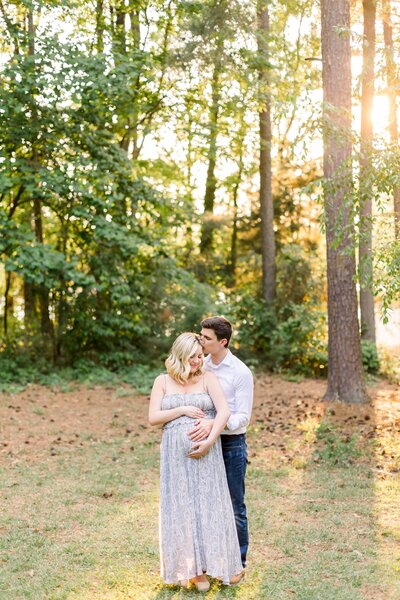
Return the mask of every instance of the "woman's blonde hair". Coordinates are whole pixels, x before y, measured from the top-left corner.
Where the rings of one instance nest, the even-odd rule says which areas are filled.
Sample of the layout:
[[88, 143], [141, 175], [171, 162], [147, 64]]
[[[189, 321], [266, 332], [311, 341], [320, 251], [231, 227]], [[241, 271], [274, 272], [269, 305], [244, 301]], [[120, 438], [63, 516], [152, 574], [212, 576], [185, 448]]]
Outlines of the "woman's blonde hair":
[[165, 362], [165, 365], [168, 373], [173, 379], [182, 384], [188, 381], [190, 375], [197, 376], [203, 373], [203, 363], [201, 363], [198, 369], [193, 373], [191, 373], [189, 361], [190, 357], [196, 352], [196, 348], [200, 343], [200, 338], [194, 333], [185, 332], [185, 333], [180, 334], [173, 344], [169, 355]]

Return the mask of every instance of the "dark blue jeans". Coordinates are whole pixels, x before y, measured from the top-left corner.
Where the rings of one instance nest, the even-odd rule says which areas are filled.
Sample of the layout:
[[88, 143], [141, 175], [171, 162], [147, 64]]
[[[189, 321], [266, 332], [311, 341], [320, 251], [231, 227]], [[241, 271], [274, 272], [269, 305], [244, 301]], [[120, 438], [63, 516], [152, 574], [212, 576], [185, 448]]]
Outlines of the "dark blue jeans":
[[222, 449], [229, 489], [231, 497], [240, 547], [242, 563], [244, 568], [246, 565], [246, 558], [249, 540], [248, 539], [248, 525], [246, 513], [246, 507], [244, 499], [245, 493], [245, 478], [247, 463], [247, 446], [245, 434], [231, 435], [226, 435], [222, 434], [221, 439]]

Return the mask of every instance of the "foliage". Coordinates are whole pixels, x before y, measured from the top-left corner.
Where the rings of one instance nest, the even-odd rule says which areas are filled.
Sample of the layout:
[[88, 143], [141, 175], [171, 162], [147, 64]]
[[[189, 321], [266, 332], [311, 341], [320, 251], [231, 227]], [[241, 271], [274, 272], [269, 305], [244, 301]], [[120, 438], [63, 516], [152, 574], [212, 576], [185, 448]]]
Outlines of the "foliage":
[[[191, 274], [180, 267], [169, 246], [171, 224], [175, 208], [135, 171], [132, 159], [119, 136], [124, 135], [128, 109], [135, 105], [146, 115], [159, 104], [152, 88], [160, 75], [159, 54], [155, 57], [155, 46], [145, 51], [122, 54], [92, 53], [86, 46], [74, 41], [63, 42], [46, 24], [44, 29], [35, 31], [34, 48], [20, 30], [23, 51], [18, 53], [3, 66], [1, 130], [0, 190], [1, 194], [0, 221], [2, 235], [0, 247], [9, 284], [4, 319], [3, 347], [11, 349], [17, 339], [25, 347], [30, 361], [45, 354], [47, 359], [61, 365], [72, 364], [84, 356], [114, 369], [130, 363], [144, 352], [151, 356], [165, 350], [173, 336], [183, 327], [191, 327], [209, 307], [209, 292], [198, 284]], [[12, 294], [17, 298], [23, 296], [25, 318], [15, 318]]]
[[299, 244], [291, 242], [282, 246], [277, 259], [277, 304], [279, 308], [284, 309], [287, 303], [301, 304], [311, 302], [317, 304], [322, 302], [324, 294], [324, 281], [321, 274], [322, 270], [321, 262], [315, 254], [307, 250]]
[[[163, 357], [177, 332], [196, 329], [203, 315], [216, 311], [231, 314], [237, 324], [239, 352], [269, 368], [301, 375], [326, 373], [325, 286], [321, 261], [315, 257], [321, 245], [315, 189], [320, 175], [320, 157], [308, 151], [318, 147], [320, 112], [320, 62], [306, 59], [320, 55], [320, 41], [315, 26], [319, 7], [310, 0], [269, 3], [270, 27], [268, 63], [273, 124], [273, 190], [277, 251], [277, 300], [268, 311], [260, 300], [261, 248], [258, 191], [258, 115], [260, 104], [258, 73], [262, 58], [257, 54], [256, 1], [188, 2], [116, 2], [46, 3], [3, 0], [0, 19], [4, 32], [1, 42], [0, 155], [1, 352], [6, 371], [26, 381], [35, 362], [42, 377], [47, 377], [47, 365], [79, 370], [86, 360], [91, 370], [115, 372]], [[388, 203], [393, 187], [399, 184], [399, 154], [397, 146], [381, 143], [373, 150], [370, 171], [364, 171], [364, 186], [355, 178], [355, 189], [371, 190], [378, 210], [377, 223], [386, 222], [385, 235], [375, 245], [374, 282], [366, 281], [381, 298], [385, 315], [399, 293], [398, 241], [393, 241]], [[213, 133], [215, 133], [213, 251], [200, 253], [200, 240], [204, 222], [204, 182], [207, 177]], [[357, 215], [362, 194], [351, 194], [352, 214]], [[368, 369], [376, 369], [370, 349], [364, 351]], [[14, 367], [5, 366], [12, 356]]]
[[280, 371], [289, 371], [293, 374], [320, 376], [327, 375], [326, 317], [320, 307], [321, 283], [319, 278], [316, 258], [311, 257], [297, 244], [289, 244], [282, 248], [278, 261], [277, 286], [277, 298], [274, 304], [268, 308], [262, 299], [256, 297], [251, 289], [245, 290], [242, 294], [232, 297], [234, 318], [239, 328], [237, 339], [239, 345], [247, 355], [255, 357], [260, 365], [268, 369]]
[[0, 356], [0, 392], [4, 393], [13, 394], [23, 390], [29, 384], [36, 383], [64, 390], [69, 390], [77, 384], [94, 385], [105, 385], [116, 387], [123, 382], [133, 387], [142, 394], [149, 394], [155, 377], [164, 369], [162, 362], [154, 363], [134, 363], [123, 366], [119, 365], [119, 361], [114, 357], [114, 364], [119, 366], [118, 370], [113, 370], [105, 366], [84, 358], [78, 360], [73, 367], [63, 368], [55, 368], [45, 360], [37, 360], [29, 362], [26, 353], [20, 354], [3, 352]]
[[378, 374], [380, 371], [380, 362], [376, 346], [376, 344], [370, 341], [366, 340], [362, 340], [361, 342], [362, 360], [365, 373]]
[[260, 366], [268, 369], [312, 376], [322, 376], [326, 374], [327, 364], [327, 356], [324, 327], [325, 323], [325, 316], [314, 304], [302, 304], [288, 303], [283, 310], [275, 306], [268, 308], [262, 299], [258, 300], [250, 296], [241, 296], [237, 301], [235, 317], [240, 324], [237, 338], [239, 343], [250, 356], [255, 356]]
[[388, 380], [394, 383], [400, 383], [400, 355], [392, 352], [391, 349], [379, 348], [380, 370], [380, 374]]

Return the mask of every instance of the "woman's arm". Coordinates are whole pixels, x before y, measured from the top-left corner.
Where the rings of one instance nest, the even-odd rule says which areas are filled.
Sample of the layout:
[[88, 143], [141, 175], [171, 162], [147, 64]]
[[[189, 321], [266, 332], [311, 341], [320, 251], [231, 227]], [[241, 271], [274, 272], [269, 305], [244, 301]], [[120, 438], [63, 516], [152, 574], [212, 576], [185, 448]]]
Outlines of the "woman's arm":
[[190, 458], [200, 458], [205, 455], [217, 439], [224, 428], [230, 416], [230, 411], [221, 386], [216, 376], [210, 372], [206, 372], [206, 376], [205, 378], [208, 392], [212, 399], [217, 413], [215, 419], [214, 417], [212, 428], [207, 439], [205, 440], [194, 443], [188, 455]]
[[151, 393], [150, 400], [148, 418], [150, 425], [161, 425], [184, 415], [194, 418], [200, 418], [204, 417], [203, 411], [193, 406], [182, 406], [170, 409], [164, 410], [161, 409], [161, 403], [165, 393], [164, 390], [164, 375], [160, 375], [155, 379]]

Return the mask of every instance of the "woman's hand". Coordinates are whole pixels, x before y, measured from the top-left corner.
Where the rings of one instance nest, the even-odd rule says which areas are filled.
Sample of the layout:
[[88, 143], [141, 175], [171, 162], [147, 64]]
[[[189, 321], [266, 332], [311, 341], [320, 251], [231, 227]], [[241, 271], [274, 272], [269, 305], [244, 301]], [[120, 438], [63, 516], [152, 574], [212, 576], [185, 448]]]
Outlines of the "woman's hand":
[[182, 409], [182, 415], [185, 415], [189, 417], [197, 419], [201, 419], [205, 416], [204, 412], [200, 409], [194, 406], [183, 406]]
[[187, 455], [189, 458], [193, 458], [198, 459], [203, 457], [207, 454], [210, 449], [212, 445], [206, 440], [198, 442], [194, 443]]

